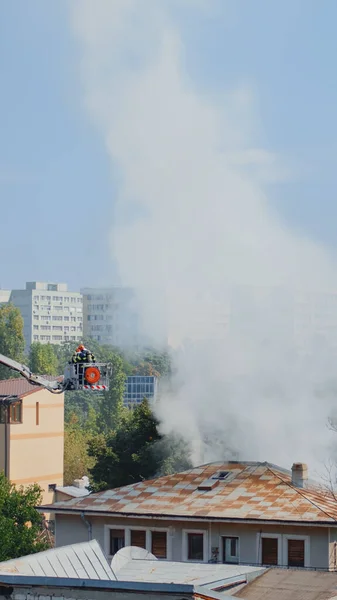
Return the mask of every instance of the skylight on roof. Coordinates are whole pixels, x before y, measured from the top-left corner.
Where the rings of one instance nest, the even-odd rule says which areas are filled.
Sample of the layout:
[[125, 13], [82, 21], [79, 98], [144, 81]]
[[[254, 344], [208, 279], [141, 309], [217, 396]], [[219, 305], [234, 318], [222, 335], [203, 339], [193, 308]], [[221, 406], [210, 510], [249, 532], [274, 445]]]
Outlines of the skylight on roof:
[[224, 480], [229, 476], [230, 472], [231, 471], [219, 471], [219, 472], [215, 474], [212, 478], [213, 479]]

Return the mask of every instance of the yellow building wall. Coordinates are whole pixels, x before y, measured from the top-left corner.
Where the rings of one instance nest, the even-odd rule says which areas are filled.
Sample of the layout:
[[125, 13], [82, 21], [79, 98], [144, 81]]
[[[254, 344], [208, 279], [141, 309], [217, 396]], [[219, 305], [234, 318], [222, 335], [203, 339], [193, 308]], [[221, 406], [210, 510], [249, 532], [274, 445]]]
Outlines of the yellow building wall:
[[3, 471], [5, 472], [5, 426], [4, 424], [0, 424], [0, 472]]
[[10, 467], [9, 476], [11, 481], [18, 485], [28, 485], [36, 482], [43, 490], [42, 504], [52, 503], [54, 499], [54, 491], [48, 491], [49, 484], [63, 485], [64, 430], [64, 394], [52, 394], [46, 390], [38, 390], [22, 398], [22, 423], [10, 423]]

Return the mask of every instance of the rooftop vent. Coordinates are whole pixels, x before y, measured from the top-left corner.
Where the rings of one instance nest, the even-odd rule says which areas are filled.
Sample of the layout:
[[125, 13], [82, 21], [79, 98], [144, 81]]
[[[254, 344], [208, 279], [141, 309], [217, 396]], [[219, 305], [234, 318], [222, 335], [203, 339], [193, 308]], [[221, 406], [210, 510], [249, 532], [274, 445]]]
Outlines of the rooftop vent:
[[308, 469], [307, 464], [303, 463], [294, 463], [292, 466], [292, 485], [296, 487], [301, 488], [305, 487], [306, 482], [308, 479]]
[[216, 480], [213, 478], [209, 479], [204, 480], [201, 484], [199, 484], [197, 489], [201, 491], [209, 491], [213, 489], [218, 485], [219, 485], [219, 481], [218, 479]]

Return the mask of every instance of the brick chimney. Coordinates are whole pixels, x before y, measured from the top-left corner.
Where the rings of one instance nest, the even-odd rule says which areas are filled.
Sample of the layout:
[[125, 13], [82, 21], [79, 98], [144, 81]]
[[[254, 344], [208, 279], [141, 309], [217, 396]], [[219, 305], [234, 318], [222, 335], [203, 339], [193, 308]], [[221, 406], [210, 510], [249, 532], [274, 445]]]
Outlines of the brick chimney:
[[301, 488], [305, 487], [306, 483], [308, 479], [308, 469], [307, 464], [303, 463], [293, 463], [292, 468], [292, 485], [296, 487]]

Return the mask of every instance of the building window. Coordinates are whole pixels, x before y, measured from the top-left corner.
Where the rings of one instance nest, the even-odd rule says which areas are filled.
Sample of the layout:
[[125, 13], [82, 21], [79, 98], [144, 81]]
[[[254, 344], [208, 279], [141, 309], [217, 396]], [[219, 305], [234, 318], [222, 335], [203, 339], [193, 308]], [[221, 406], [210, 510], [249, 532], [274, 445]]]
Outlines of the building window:
[[223, 551], [223, 563], [238, 564], [239, 560], [239, 537], [222, 537]]
[[288, 567], [304, 567], [305, 561], [304, 559], [305, 555], [305, 544], [304, 540], [296, 539], [297, 540], [289, 539], [288, 542]]
[[124, 530], [110, 529], [110, 546], [109, 544], [110, 551], [109, 549], [110, 556], [114, 556], [119, 550], [125, 546], [125, 534]]
[[10, 405], [9, 414], [9, 421], [11, 424], [16, 423], [22, 423], [22, 401], [18, 401]]
[[135, 546], [143, 548], [152, 553], [159, 559], [167, 560], [171, 559], [172, 551], [172, 538], [168, 536], [168, 529], [156, 528], [146, 528], [142, 529], [126, 527], [120, 529], [118, 526], [111, 526], [105, 525], [105, 549], [107, 554], [111, 557], [122, 548], [126, 546]]
[[279, 559], [278, 553], [278, 549], [279, 539], [276, 537], [261, 537], [261, 561], [262, 565], [278, 565]]
[[283, 535], [283, 565], [291, 567], [310, 567], [310, 536], [290, 535]]
[[187, 533], [187, 560], [204, 561], [204, 533]]
[[144, 530], [131, 530], [131, 546], [135, 546], [143, 548], [146, 548], [146, 531]]
[[49, 484], [48, 487], [48, 492], [54, 492], [56, 489], [57, 485], [55, 483], [53, 484]]
[[167, 531], [151, 531], [151, 551], [153, 555], [160, 559], [167, 559]]
[[39, 423], [39, 402], [36, 402], [36, 424], [38, 427]]

